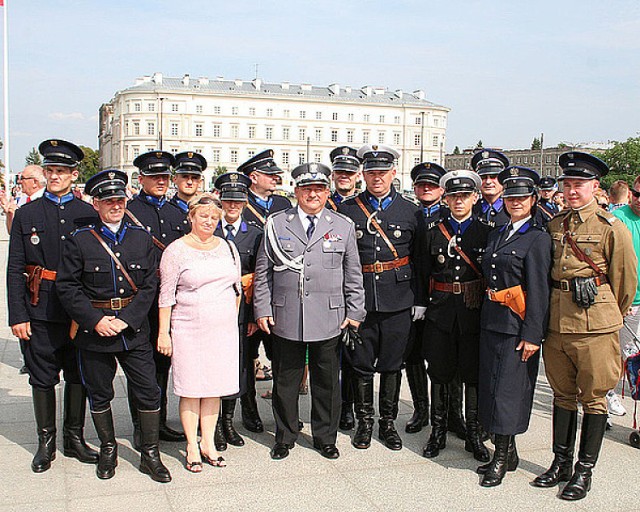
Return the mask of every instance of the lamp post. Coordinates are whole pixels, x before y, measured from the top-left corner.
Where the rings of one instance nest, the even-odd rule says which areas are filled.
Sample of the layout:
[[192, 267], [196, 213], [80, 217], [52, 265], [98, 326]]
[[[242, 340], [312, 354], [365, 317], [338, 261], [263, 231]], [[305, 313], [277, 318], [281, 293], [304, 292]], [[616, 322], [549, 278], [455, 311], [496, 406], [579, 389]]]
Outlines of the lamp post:
[[159, 150], [162, 150], [163, 148], [162, 130], [163, 126], [163, 101], [168, 98], [163, 97], [159, 97], [159, 116], [158, 139], [158, 146]]
[[420, 143], [420, 162], [424, 161], [423, 155], [424, 149], [424, 119], [425, 113], [426, 112], [422, 111], [420, 112], [421, 118], [421, 122]]

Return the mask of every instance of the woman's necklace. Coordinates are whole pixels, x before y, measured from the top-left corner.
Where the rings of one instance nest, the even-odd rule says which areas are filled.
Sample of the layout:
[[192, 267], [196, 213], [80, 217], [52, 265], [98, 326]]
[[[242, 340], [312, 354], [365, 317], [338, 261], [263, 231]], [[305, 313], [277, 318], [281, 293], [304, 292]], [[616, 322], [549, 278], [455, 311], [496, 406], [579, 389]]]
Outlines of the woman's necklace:
[[211, 236], [208, 240], [204, 241], [203, 241], [196, 235], [192, 232], [187, 235], [196, 243], [203, 246], [211, 244], [215, 239], [215, 236]]

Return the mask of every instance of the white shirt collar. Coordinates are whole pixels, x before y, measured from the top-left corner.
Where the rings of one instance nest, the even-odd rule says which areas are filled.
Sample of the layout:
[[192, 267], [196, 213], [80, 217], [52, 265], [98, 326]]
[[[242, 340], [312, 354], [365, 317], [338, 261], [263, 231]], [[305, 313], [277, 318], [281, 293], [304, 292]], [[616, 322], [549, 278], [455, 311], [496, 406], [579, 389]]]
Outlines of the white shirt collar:
[[529, 216], [516, 222], [511, 225], [511, 229], [509, 233], [508, 234], [507, 239], [508, 239], [516, 232], [528, 221], [532, 218]]
[[[298, 215], [305, 231], [308, 229], [310, 222], [308, 218], [306, 217], [311, 214], [309, 214], [305, 212], [302, 208], [298, 207]], [[320, 213], [314, 215], [316, 219], [315, 221], [317, 227], [317, 222], [319, 218], [320, 214]]]
[[[241, 225], [242, 221], [242, 217], [238, 217], [238, 218], [233, 224], [232, 222], [234, 236], [239, 232]], [[226, 226], [230, 224], [224, 217], [221, 218], [222, 226], [222, 230], [226, 237], [226, 235], [227, 231]]]

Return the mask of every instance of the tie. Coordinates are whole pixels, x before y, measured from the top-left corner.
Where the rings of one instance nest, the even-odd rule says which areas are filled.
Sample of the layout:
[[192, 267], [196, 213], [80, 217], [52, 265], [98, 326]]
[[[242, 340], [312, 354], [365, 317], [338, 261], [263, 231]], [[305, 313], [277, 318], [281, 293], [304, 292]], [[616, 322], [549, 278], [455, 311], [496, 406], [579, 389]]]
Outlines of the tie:
[[309, 225], [306, 232], [308, 240], [310, 240], [315, 230], [315, 223], [316, 217], [312, 215], [308, 215], [307, 218], [309, 221]]
[[233, 225], [229, 224], [228, 223], [225, 227], [226, 231], [227, 229], [226, 239], [230, 241], [234, 241], [235, 237], [233, 233]]

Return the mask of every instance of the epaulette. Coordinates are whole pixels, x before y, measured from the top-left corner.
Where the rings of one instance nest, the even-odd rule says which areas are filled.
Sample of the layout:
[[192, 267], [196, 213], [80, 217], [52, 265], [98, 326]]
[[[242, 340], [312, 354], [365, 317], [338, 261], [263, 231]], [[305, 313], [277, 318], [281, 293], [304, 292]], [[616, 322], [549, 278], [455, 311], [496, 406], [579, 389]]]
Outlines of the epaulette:
[[346, 215], [336, 211], [332, 210], [330, 210], [332, 214], [333, 214], [342, 219], [347, 221], [351, 224], [354, 224], [353, 220], [349, 217]]
[[427, 230], [430, 230], [436, 226], [444, 221], [445, 219], [444, 217], [440, 217], [428, 224], [427, 225]]
[[[255, 221], [253, 220], [247, 220], [243, 218], [243, 220], [247, 226], [250, 226], [258, 228], [261, 230], [263, 229], [263, 226]], [[275, 212], [278, 213], [280, 212]]]
[[414, 196], [410, 196], [402, 194], [398, 194], [402, 197], [406, 199], [410, 202], [414, 204], [419, 207], [421, 206], [421, 204], [419, 200]]
[[612, 225], [619, 219], [611, 213], [607, 211], [601, 209], [597, 209], [595, 214], [604, 219], [611, 225]]
[[127, 227], [127, 229], [140, 230], [146, 232], [144, 233], [149, 233], [145, 227], [139, 226], [128, 221], [126, 221]]
[[480, 223], [488, 226], [492, 228], [496, 227], [496, 223], [494, 221], [488, 220], [482, 217], [476, 217], [476, 218]]
[[95, 225], [89, 224], [91, 225], [86, 225], [82, 227], [75, 229], [71, 234], [72, 237], [79, 233], [92, 230], [93, 229], [95, 229]]

